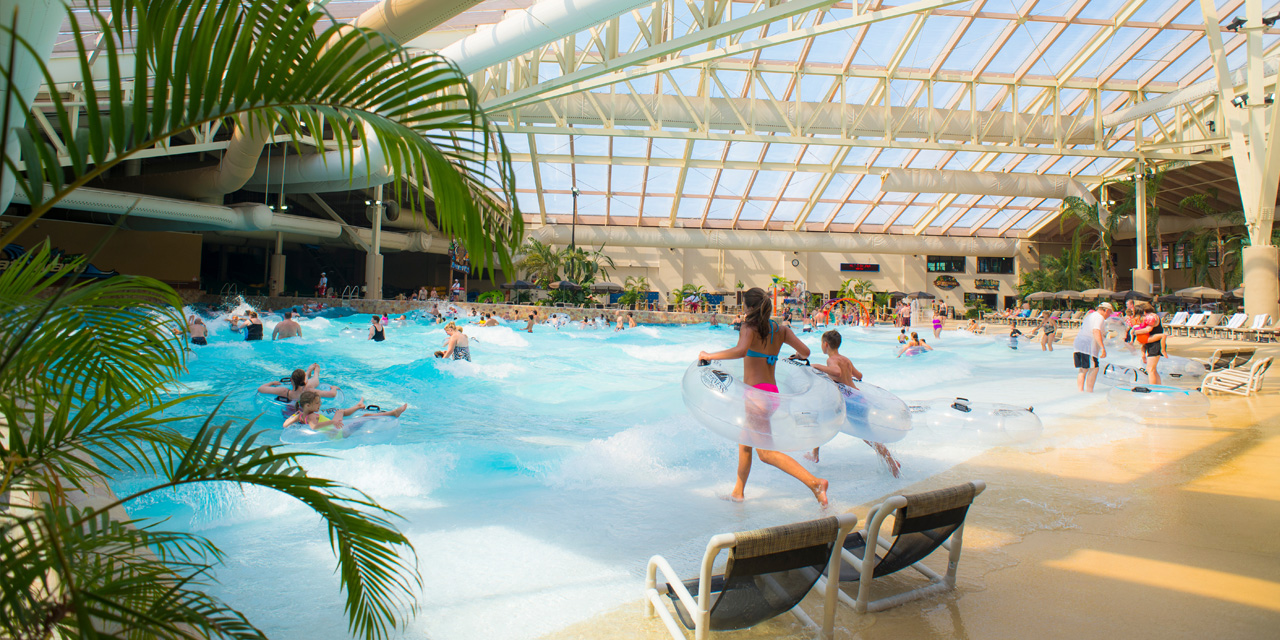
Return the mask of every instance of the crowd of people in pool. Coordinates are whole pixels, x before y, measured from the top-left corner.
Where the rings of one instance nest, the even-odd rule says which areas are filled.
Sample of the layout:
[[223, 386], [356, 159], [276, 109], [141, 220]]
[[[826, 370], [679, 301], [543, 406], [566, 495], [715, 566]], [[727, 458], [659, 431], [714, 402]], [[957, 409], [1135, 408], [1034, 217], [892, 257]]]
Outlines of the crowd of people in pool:
[[[746, 311], [734, 319], [733, 326], [738, 332], [738, 342], [732, 348], [697, 354], [700, 360], [743, 359], [743, 383], [767, 393], [779, 393], [774, 371], [784, 345], [795, 350], [791, 357], [807, 360], [811, 352], [792, 329], [789, 309], [780, 319], [774, 318], [771, 300], [762, 288], [752, 288], [743, 295]], [[337, 397], [338, 387], [321, 388], [318, 364], [295, 370], [286, 383], [272, 382], [260, 386], [257, 392], [276, 397], [287, 407], [284, 427], [300, 426], [316, 430], [344, 428], [344, 419], [366, 408], [363, 400], [350, 407], [327, 411], [321, 409], [323, 399]], [[570, 324], [569, 315], [559, 312], [490, 314], [435, 304], [430, 309], [416, 312], [418, 318], [444, 325], [447, 338], [435, 358], [471, 361], [471, 338], [466, 335], [463, 326], [498, 326], [500, 317], [511, 323], [526, 322], [523, 330], [531, 333], [539, 323], [557, 330]], [[1106, 358], [1107, 319], [1116, 312], [1110, 302], [1103, 302], [1085, 316], [1072, 346], [1079, 391], [1093, 392], [1101, 359]], [[1123, 342], [1140, 344], [1144, 367], [1152, 384], [1159, 384], [1158, 359], [1168, 356], [1167, 335], [1150, 303], [1128, 301], [1124, 314]], [[754, 458], [776, 467], [806, 484], [821, 505], [827, 504], [828, 480], [816, 476], [788, 454], [739, 445], [736, 481], [729, 499], [743, 500]], [[831, 329], [822, 335], [821, 348], [827, 362], [810, 365], [840, 384], [856, 389], [864, 376], [849, 358], [839, 353], [841, 334]], [[602, 313], [575, 324], [581, 329], [610, 328], [619, 331], [637, 327], [633, 313], [618, 311], [612, 321]], [[242, 332], [248, 341], [263, 340], [264, 325], [257, 311], [250, 310], [243, 316], [230, 316], [231, 329]], [[897, 356], [924, 354], [935, 349], [917, 332], [902, 328], [897, 336]], [[272, 341], [303, 336], [297, 308], [285, 312], [272, 331]], [[1041, 350], [1051, 351], [1059, 328], [1053, 319], [1046, 319], [1032, 331], [1032, 337], [1039, 333]], [[208, 328], [197, 314], [188, 319], [187, 333], [192, 345], [207, 345]], [[391, 320], [387, 315], [372, 315], [367, 340], [384, 343]], [[868, 441], [896, 477], [901, 466], [883, 444]], [[405, 404], [394, 410], [365, 412], [368, 417], [398, 417], [408, 408]], [[945, 322], [939, 314], [932, 322], [933, 337], [939, 338]], [[805, 317], [804, 332], [820, 325], [818, 316]], [[1012, 325], [1009, 338], [1014, 349], [1022, 332]], [[770, 407], [754, 407], [754, 411], [768, 420]], [[817, 464], [819, 451], [816, 447], [804, 457]], [[963, 328], [973, 333], [980, 332], [976, 319]], [[402, 325], [410, 320], [404, 314], [393, 321]], [[837, 323], [850, 318], [837, 314]]]

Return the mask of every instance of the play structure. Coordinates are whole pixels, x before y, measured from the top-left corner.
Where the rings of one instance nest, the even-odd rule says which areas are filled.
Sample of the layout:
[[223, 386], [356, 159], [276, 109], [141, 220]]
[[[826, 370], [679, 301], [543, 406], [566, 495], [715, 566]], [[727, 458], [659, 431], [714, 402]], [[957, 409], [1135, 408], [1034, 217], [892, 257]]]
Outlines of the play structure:
[[829, 315], [830, 311], [834, 306], [844, 302], [850, 302], [859, 305], [862, 309], [862, 314], [863, 324], [868, 326], [872, 324], [872, 320], [871, 307], [870, 303], [846, 297], [832, 300], [820, 307], [818, 313], [823, 314], [829, 320]]

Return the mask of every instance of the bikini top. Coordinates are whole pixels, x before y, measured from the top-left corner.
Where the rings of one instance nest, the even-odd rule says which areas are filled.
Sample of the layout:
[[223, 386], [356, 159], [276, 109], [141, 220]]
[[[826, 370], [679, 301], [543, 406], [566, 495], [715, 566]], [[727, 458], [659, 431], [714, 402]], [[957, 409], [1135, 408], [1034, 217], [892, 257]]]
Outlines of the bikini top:
[[[764, 358], [768, 365], [775, 365], [778, 360], [778, 355], [770, 355], [748, 349], [746, 357]], [[776, 322], [770, 319], [770, 331], [767, 343], [771, 343], [773, 335], [776, 330]]]

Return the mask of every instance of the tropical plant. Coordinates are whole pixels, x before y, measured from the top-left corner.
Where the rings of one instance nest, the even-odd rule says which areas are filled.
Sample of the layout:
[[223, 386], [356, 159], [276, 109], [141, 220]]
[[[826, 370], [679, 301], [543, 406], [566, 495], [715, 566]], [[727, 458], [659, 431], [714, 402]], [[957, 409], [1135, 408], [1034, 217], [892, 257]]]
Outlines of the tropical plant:
[[704, 287], [700, 285], [685, 284], [670, 293], [670, 299], [672, 303], [678, 305], [683, 304], [686, 299], [690, 297], [696, 297], [699, 302], [705, 303], [707, 294]]
[[1099, 278], [1102, 288], [1116, 289], [1117, 276], [1112, 261], [1112, 249], [1123, 213], [1129, 206], [1105, 209], [1102, 203], [1089, 204], [1077, 197], [1069, 196], [1064, 199], [1063, 215], [1060, 219], [1060, 225], [1069, 219], [1073, 219], [1091, 229], [1096, 234], [1092, 248], [1098, 255]]
[[868, 300], [873, 290], [873, 286], [871, 282], [864, 279], [847, 279], [842, 282], [837, 292], [837, 297], [842, 298], [850, 298], [856, 300]]
[[612, 258], [603, 253], [604, 247], [590, 251], [577, 246], [564, 248], [560, 253], [560, 262], [569, 280], [586, 287], [597, 282], [597, 278], [607, 281], [609, 270], [615, 268], [615, 264]]
[[560, 279], [560, 271], [562, 264], [562, 254], [551, 246], [543, 243], [533, 238], [528, 238], [518, 251], [522, 256], [517, 260], [515, 267], [518, 271], [523, 272], [530, 282], [545, 286]]
[[647, 295], [650, 288], [650, 284], [645, 276], [628, 276], [624, 282], [624, 290], [619, 298], [618, 303], [625, 307], [633, 307], [638, 304], [643, 300], [647, 299]]
[[[8, 497], [0, 515], [0, 637], [94, 636], [101, 630], [122, 637], [262, 637], [242, 614], [203, 590], [223, 554], [201, 536], [161, 530], [157, 523], [128, 520], [119, 507], [163, 491], [209, 481], [266, 487], [298, 499], [316, 512], [327, 526], [352, 635], [385, 638], [406, 616], [418, 580], [412, 547], [390, 522], [394, 515], [351, 487], [309, 476], [301, 464], [308, 454], [280, 452], [258, 443], [251, 426], [180, 415], [186, 398], [167, 398], [161, 390], [176, 382], [185, 354], [173, 328], [185, 326], [178, 296], [162, 282], [125, 276], [90, 283], [75, 280], [90, 257], [59, 269], [47, 245], [10, 264], [0, 277], [0, 431], [0, 494]], [[92, 0], [66, 5], [79, 65], [75, 99], [50, 91], [43, 116], [72, 139], [58, 154], [42, 141], [42, 128], [22, 95], [5, 102], [4, 122], [26, 121], [21, 158], [4, 155], [0, 178], [12, 179], [32, 210], [0, 239], [7, 245], [75, 190], [125, 161], [206, 123], [234, 123], [284, 132], [297, 148], [320, 139], [325, 148], [351, 154], [379, 144], [393, 173], [408, 180], [410, 201], [426, 199], [429, 183], [440, 230], [462, 237], [482, 269], [496, 261], [508, 270], [511, 248], [522, 232], [509, 153], [479, 107], [473, 88], [451, 63], [435, 54], [415, 55], [380, 35], [339, 23], [308, 4], [281, 0]], [[101, 485], [120, 473], [154, 478], [153, 485], [103, 504], [76, 502], [68, 492]], [[5, 79], [12, 78], [15, 57], [38, 58], [18, 22], [0, 25], [13, 46], [0, 54]], [[98, 53], [86, 52], [85, 20], [102, 32]], [[12, 130], [0, 126], [0, 148], [10, 149]], [[36, 59], [48, 87], [56, 87], [48, 65]], [[182, 436], [174, 427], [185, 424], [194, 435]]]
[[[1239, 286], [1243, 276], [1242, 249], [1248, 245], [1248, 235], [1242, 230], [1246, 223], [1242, 211], [1218, 211], [1211, 205], [1217, 198], [1217, 190], [1211, 188], [1205, 193], [1198, 193], [1182, 199], [1179, 204], [1184, 209], [1201, 215], [1210, 225], [1189, 230], [1182, 235], [1179, 241], [1187, 246], [1189, 253], [1190, 273], [1192, 284], [1214, 287], [1229, 290]], [[1212, 262], [1216, 262], [1217, 278], [1216, 283], [1212, 274]]]
[[798, 282], [781, 276], [771, 275], [771, 286], [775, 289], [787, 295], [791, 295], [795, 293], [794, 289], [798, 286]]
[[1100, 270], [1099, 251], [1093, 248], [1087, 249], [1083, 247], [1084, 231], [1085, 227], [1080, 226], [1073, 233], [1071, 243], [1058, 255], [1043, 255], [1039, 268], [1022, 271], [1018, 287], [1020, 295], [1024, 296], [1041, 291], [1052, 292], [1062, 290], [1081, 290], [1096, 287]]

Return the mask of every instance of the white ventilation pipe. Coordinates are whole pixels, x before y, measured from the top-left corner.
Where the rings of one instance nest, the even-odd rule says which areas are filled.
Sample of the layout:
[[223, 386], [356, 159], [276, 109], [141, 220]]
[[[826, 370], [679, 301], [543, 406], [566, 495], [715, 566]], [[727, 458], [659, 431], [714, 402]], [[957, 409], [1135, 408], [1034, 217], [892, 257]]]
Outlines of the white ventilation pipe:
[[1014, 173], [957, 171], [891, 168], [882, 173], [880, 189], [885, 192], [969, 194], [1062, 199], [1071, 196], [1078, 197], [1090, 205], [1096, 204], [1095, 196], [1081, 183], [1067, 176]]
[[255, 191], [295, 193], [318, 193], [359, 189], [389, 183], [394, 177], [384, 153], [371, 126], [366, 125], [364, 129], [365, 143], [351, 155], [339, 151], [265, 158], [257, 161], [257, 171], [243, 184], [244, 188]]
[[[758, 251], [824, 252], [909, 255], [922, 254], [971, 255], [1001, 257], [1011, 257], [1017, 254], [1017, 241], [1010, 238], [930, 236], [820, 232], [668, 228], [577, 225], [575, 241], [578, 245], [620, 247], [644, 247]], [[575, 232], [567, 225], [549, 225], [533, 230], [530, 236], [546, 244], [567, 245]]]
[[272, 136], [272, 128], [262, 123], [252, 123], [250, 115], [242, 114], [237, 118], [237, 124], [227, 147], [217, 165], [186, 170], [129, 177], [108, 181], [108, 185], [140, 191], [153, 195], [178, 198], [217, 198], [243, 188], [258, 169], [261, 152]]
[[470, 74], [500, 63], [643, 6], [652, 4], [654, 0], [541, 0], [525, 10], [510, 14], [491, 28], [466, 37], [443, 49], [439, 53], [455, 62], [465, 74]]
[[[9, 122], [0, 123], [0, 127], [9, 129], [7, 144], [3, 151], [9, 159], [15, 162], [20, 161], [20, 145], [14, 130], [25, 127], [27, 111], [44, 79], [39, 63], [50, 58], [62, 23], [66, 16], [66, 10], [61, 0], [0, 0], [0, 20], [6, 26], [21, 34], [34, 51], [34, 55], [21, 45], [14, 47], [15, 59], [10, 63], [12, 84], [8, 84], [0, 77], [0, 95], [8, 95]], [[0, 185], [0, 213], [7, 209], [13, 198], [16, 186], [16, 177], [12, 171], [5, 170]], [[7, 58], [13, 39], [0, 33], [0, 50]]]
[[[1127, 122], [1142, 118], [1219, 93], [1219, 86], [1216, 77], [1130, 106], [1103, 116], [1103, 126], [1109, 128]], [[1280, 72], [1280, 56], [1263, 60], [1263, 77], [1271, 77]], [[1247, 69], [1241, 68], [1230, 73], [1230, 82], [1233, 87], [1244, 85], [1247, 80]]]
[[1055, 144], [1060, 134], [1065, 145], [1090, 145], [1094, 143], [1092, 116], [1069, 116], [1061, 118], [1061, 127], [1057, 127], [1053, 118], [1030, 116], [1005, 112], [979, 111], [972, 121], [968, 111], [951, 112], [934, 108], [871, 106], [807, 102], [785, 102], [778, 105], [767, 99], [737, 98], [698, 98], [692, 101], [694, 112], [686, 108], [678, 96], [659, 94], [626, 94], [580, 93], [519, 107], [519, 121], [535, 124], [559, 124], [556, 114], [572, 125], [600, 124], [602, 116], [614, 126], [651, 128], [651, 118], [664, 128], [674, 128], [772, 132], [789, 133], [794, 125], [808, 134], [884, 137], [886, 130], [885, 116], [890, 118], [888, 128], [895, 137], [927, 139], [931, 134], [941, 140], [966, 141], [973, 139], [974, 128], [983, 141], [1032, 144]]
[[406, 43], [423, 34], [480, 3], [483, 0], [384, 0], [357, 17], [353, 25], [385, 34], [401, 43]]

